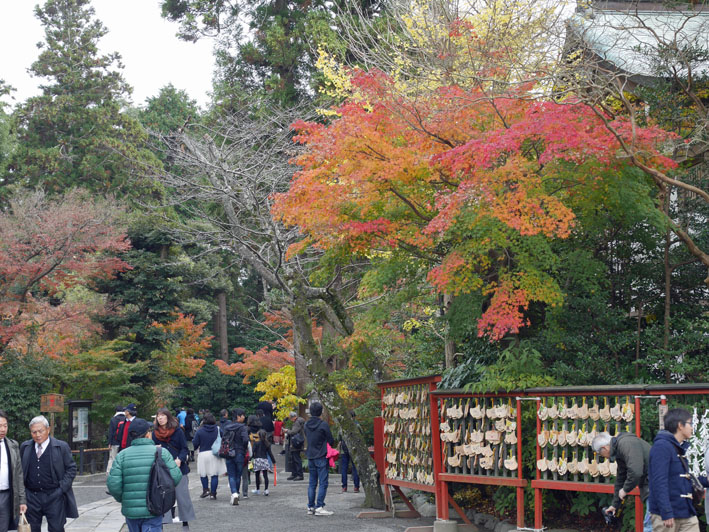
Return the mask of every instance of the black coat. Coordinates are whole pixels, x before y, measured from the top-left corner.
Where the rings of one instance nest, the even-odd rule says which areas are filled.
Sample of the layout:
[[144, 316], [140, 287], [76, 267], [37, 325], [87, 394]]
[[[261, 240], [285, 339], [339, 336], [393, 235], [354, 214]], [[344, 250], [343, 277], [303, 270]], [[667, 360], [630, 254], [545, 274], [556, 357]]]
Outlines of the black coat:
[[169, 451], [173, 458], [181, 460], [180, 469], [181, 472], [184, 476], [190, 472], [189, 466], [187, 462], [188, 452], [189, 452], [184, 431], [178, 426], [171, 436], [168, 442], [165, 442], [157, 438], [157, 434], [153, 431], [152, 438], [155, 443], [162, 446]]
[[114, 415], [111, 419], [107, 432], [107, 441], [109, 446], [114, 445], [120, 445], [120, 441], [118, 441], [116, 433], [120, 422], [125, 420], [125, 414], [120, 414]]
[[226, 433], [234, 431], [236, 434], [234, 442], [236, 447], [242, 454], [246, 455], [246, 452], [249, 441], [248, 432], [246, 426], [242, 423], [233, 421], [223, 427], [222, 438], [225, 438]]
[[[72, 484], [77, 472], [77, 467], [71, 454], [71, 450], [66, 442], [51, 437], [47, 449], [50, 453], [50, 458], [52, 469], [52, 477], [57, 480], [60, 486], [64, 500], [65, 512], [67, 518], [78, 518], [78, 511], [76, 502], [72, 487]], [[23, 442], [20, 448], [20, 452], [25, 482], [25, 487], [27, 484], [27, 477], [30, 465], [31, 453], [34, 453], [34, 440], [28, 440]]]
[[325, 458], [327, 454], [327, 448], [326, 444], [329, 443], [332, 448], [335, 444], [329, 425], [324, 421], [318, 417], [313, 416], [308, 419], [304, 426], [308, 445], [306, 451], [306, 458], [313, 459]]

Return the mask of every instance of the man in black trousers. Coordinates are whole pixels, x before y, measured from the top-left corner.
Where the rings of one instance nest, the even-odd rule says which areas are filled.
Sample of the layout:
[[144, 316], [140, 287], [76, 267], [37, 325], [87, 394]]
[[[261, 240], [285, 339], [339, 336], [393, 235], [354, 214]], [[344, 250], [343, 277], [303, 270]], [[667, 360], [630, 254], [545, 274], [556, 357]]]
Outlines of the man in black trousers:
[[68, 444], [49, 436], [49, 423], [45, 417], [40, 415], [32, 419], [29, 424], [32, 439], [22, 443], [20, 450], [27, 502], [27, 518], [33, 532], [41, 532], [42, 519], [46, 516], [49, 532], [63, 532], [67, 518], [78, 518], [78, 511], [72, 488], [77, 469]]

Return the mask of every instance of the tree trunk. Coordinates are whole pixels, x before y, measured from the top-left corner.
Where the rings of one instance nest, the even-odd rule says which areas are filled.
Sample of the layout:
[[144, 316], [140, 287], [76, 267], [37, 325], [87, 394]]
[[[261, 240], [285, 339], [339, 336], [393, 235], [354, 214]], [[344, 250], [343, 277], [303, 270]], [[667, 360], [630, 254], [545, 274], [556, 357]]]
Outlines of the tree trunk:
[[[669, 226], [665, 233], [664, 254], [664, 275], [665, 279], [664, 310], [663, 337], [663, 349], [667, 350], [669, 346], [670, 320], [671, 302], [671, 282], [672, 268], [670, 262], [671, 231]], [[670, 192], [669, 187], [665, 187], [663, 201], [663, 210], [668, 220], [669, 214]], [[669, 370], [665, 370], [665, 378], [667, 383], [671, 383], [671, 375]]]
[[639, 299], [637, 313], [638, 311], [637, 322], [636, 351], [635, 356], [635, 377], [637, 381], [639, 374], [639, 362], [640, 358], [641, 338], [641, 330], [643, 310], [643, 301]]
[[[456, 343], [451, 339], [450, 328], [450, 323], [446, 334], [444, 342], [445, 364], [445, 368], [448, 369], [455, 367]], [[447, 316], [453, 301], [453, 296], [447, 293], [443, 294], [443, 302], [444, 312]]]
[[381, 509], [385, 507], [383, 493], [380, 487], [378, 471], [374, 462], [369, 453], [368, 447], [361, 432], [329, 378], [329, 372], [312, 335], [311, 318], [306, 297], [298, 292], [296, 287], [291, 304], [291, 313], [293, 324], [295, 351], [302, 354], [316, 391], [320, 399], [338, 425], [347, 444], [354, 464], [358, 471], [365, 494], [365, 506]]
[[226, 293], [223, 291], [219, 291], [217, 295], [218, 308], [217, 321], [219, 348], [219, 356], [223, 361], [228, 362], [229, 355], [227, 331], [227, 316]]

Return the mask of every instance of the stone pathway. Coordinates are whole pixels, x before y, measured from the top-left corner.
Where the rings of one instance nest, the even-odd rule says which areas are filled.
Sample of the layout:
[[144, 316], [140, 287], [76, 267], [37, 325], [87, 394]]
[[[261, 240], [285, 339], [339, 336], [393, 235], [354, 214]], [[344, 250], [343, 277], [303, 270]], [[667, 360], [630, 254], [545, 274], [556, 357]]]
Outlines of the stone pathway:
[[[278, 464], [278, 485], [270, 487], [270, 496], [252, 495], [237, 506], [229, 505], [228, 479], [223, 476], [219, 478], [218, 497], [216, 501], [198, 498], [202, 490], [195, 464], [191, 464], [190, 489], [197, 519], [184, 528], [181, 523], [164, 525], [165, 532], [231, 532], [236, 529], [258, 531], [278, 530], [290, 532], [404, 532], [408, 527], [432, 524], [433, 518], [411, 519], [388, 518], [376, 519], [358, 519], [357, 515], [363, 510], [364, 493], [353, 494], [350, 478], [350, 492], [341, 493], [340, 475], [331, 474], [326, 502], [326, 507], [334, 512], [334, 516], [320, 517], [306, 515], [308, 478], [301, 482], [285, 481], [288, 474], [283, 470], [284, 456], [277, 454], [280, 447], [274, 446], [274, 451]], [[125, 523], [120, 504], [105, 494], [105, 475], [93, 475], [92, 478], [79, 477], [75, 481], [74, 489], [79, 507], [79, 518], [67, 521], [66, 532], [121, 532]], [[43, 531], [48, 530], [44, 522]]]
[[[125, 522], [125, 518], [121, 513], [121, 505], [112, 497], [108, 497], [103, 499], [83, 505], [78, 507], [79, 517], [75, 519], [68, 520], [65, 530], [73, 532], [116, 532], [120, 531]], [[46, 530], [46, 521], [43, 527], [43, 531]]]

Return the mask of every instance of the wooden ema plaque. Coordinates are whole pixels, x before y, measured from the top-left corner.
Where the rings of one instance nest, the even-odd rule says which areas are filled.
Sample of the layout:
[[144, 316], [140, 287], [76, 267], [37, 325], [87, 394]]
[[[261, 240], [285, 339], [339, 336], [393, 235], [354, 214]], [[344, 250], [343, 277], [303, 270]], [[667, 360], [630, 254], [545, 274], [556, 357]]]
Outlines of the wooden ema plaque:
[[60, 413], [64, 411], [64, 403], [65, 399], [64, 395], [60, 394], [42, 394], [41, 397], [41, 401], [40, 412], [56, 413]]

